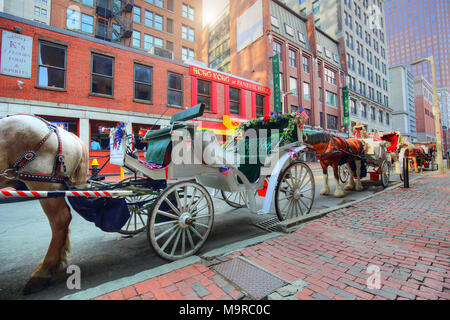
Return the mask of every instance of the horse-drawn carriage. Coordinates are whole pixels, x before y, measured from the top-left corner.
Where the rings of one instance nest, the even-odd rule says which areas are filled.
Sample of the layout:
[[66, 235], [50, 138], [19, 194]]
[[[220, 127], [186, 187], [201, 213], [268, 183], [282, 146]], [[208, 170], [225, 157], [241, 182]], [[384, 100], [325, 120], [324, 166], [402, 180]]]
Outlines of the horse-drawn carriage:
[[431, 171], [437, 170], [436, 151], [436, 142], [415, 142], [411, 144], [405, 154], [411, 159], [410, 165], [414, 168], [416, 172], [422, 171], [423, 171], [423, 167], [424, 168], [433, 170]]
[[[149, 242], [157, 254], [168, 260], [175, 260], [195, 254], [206, 240], [212, 228], [214, 217], [214, 206], [210, 193], [207, 188], [219, 190], [226, 202], [235, 207], [248, 207], [253, 213], [268, 213], [274, 197], [276, 212], [280, 220], [308, 214], [314, 201], [314, 178], [311, 170], [305, 163], [296, 160], [306, 149], [302, 142], [302, 133], [301, 124], [297, 125], [299, 118], [291, 115], [277, 115], [256, 119], [240, 127], [232, 139], [224, 146], [220, 145], [213, 133], [198, 130], [198, 122], [189, 120], [202, 116], [205, 105], [201, 104], [172, 116], [169, 127], [159, 130], [148, 132], [145, 139], [149, 143], [144, 161], [133, 152], [132, 138], [123, 131], [118, 135], [117, 130], [112, 131], [112, 150], [111, 161], [126, 168], [136, 175], [114, 185], [92, 181], [99, 189], [112, 188], [131, 189], [136, 192], [126, 200], [131, 214], [121, 233], [136, 233], [147, 230]], [[256, 207], [256, 195], [258, 191], [266, 193], [263, 209], [258, 211]]]

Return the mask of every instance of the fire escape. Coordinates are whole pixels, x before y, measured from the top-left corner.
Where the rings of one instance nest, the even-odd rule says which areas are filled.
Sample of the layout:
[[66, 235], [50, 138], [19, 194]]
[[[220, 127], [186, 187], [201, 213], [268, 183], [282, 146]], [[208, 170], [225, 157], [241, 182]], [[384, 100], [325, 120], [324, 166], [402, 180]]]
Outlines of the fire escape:
[[134, 0], [97, 0], [96, 11], [97, 19], [95, 37], [103, 40], [121, 43], [126, 45], [130, 45], [130, 43], [124, 43], [131, 40], [133, 29], [133, 20], [132, 13]]

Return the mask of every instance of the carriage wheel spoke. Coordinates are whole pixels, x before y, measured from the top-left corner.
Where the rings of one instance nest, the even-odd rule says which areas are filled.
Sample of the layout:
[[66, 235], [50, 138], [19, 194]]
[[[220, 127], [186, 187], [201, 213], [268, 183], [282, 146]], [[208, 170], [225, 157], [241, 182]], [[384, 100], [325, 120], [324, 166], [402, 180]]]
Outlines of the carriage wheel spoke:
[[170, 225], [177, 223], [179, 222], [175, 220], [173, 220], [171, 221], [163, 222], [159, 223], [155, 223], [154, 227], [155, 226], [156, 227], [160, 227]]
[[157, 241], [164, 236], [179, 226], [175, 225], [174, 226], [168, 229], [160, 234], [156, 237], [155, 238], [156, 242]]
[[202, 241], [204, 238], [196, 229], [191, 226], [189, 226], [189, 230], [192, 230]]
[[179, 217], [177, 216], [164, 211], [159, 210], [158, 209], [157, 214], [162, 215], [169, 218], [176, 220], [178, 220]]
[[166, 199], [164, 199], [164, 202], [169, 205], [169, 206], [178, 216], [180, 215], [180, 211], [173, 205], [171, 201], [169, 201]]
[[161, 248], [162, 251], [165, 251], [166, 248], [172, 240], [180, 231], [179, 227], [175, 232], [170, 235], [170, 237], [169, 237]]
[[173, 245], [172, 248], [171, 254], [174, 255], [175, 253], [176, 248], [177, 248], [181, 233], [182, 233], [182, 230], [179, 229], [177, 232], [177, 235]]

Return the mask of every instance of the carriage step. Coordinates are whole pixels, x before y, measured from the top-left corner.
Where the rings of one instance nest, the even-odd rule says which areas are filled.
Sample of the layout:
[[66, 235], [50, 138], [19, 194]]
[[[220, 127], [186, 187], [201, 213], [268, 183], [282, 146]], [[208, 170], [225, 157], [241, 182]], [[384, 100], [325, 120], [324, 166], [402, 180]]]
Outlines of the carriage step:
[[259, 300], [264, 298], [283, 286], [288, 285], [285, 281], [263, 269], [239, 257], [233, 259], [217, 265], [213, 266], [212, 269], [223, 276], [242, 290], [254, 299]]

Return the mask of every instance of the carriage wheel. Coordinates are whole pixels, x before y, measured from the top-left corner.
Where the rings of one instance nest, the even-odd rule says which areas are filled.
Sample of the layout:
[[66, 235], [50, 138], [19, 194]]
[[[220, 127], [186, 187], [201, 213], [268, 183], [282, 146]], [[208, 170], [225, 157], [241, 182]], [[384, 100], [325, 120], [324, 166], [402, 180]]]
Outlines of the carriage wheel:
[[347, 165], [341, 165], [343, 166], [339, 166], [339, 178], [341, 182], [342, 183], [346, 183], [348, 180], [350, 173], [348, 169]]
[[314, 202], [315, 188], [314, 176], [312, 170], [303, 162], [299, 161], [295, 161], [288, 166], [283, 172], [277, 185], [275, 196], [275, 207], [278, 218], [281, 221], [295, 217], [307, 215], [310, 211]]
[[385, 188], [389, 185], [390, 175], [390, 166], [388, 162], [384, 160], [381, 166], [381, 182], [383, 187]]
[[119, 233], [127, 235], [132, 235], [137, 234], [145, 230], [147, 225], [146, 221], [148, 220], [148, 209], [146, 205], [151, 201], [152, 201], [156, 198], [152, 193], [147, 195], [134, 195], [126, 197], [125, 200], [127, 204], [130, 213], [130, 217], [123, 227], [119, 232]]
[[243, 208], [247, 206], [247, 196], [246, 192], [230, 192], [221, 190], [221, 194], [224, 201], [229, 205], [235, 208]]
[[147, 233], [149, 242], [157, 254], [162, 258], [173, 261], [187, 257], [196, 254], [208, 237], [212, 228], [214, 216], [214, 209], [211, 197], [207, 190], [202, 186], [195, 182], [181, 182], [171, 186], [163, 192], [155, 203], [152, 209], [147, 226]]

